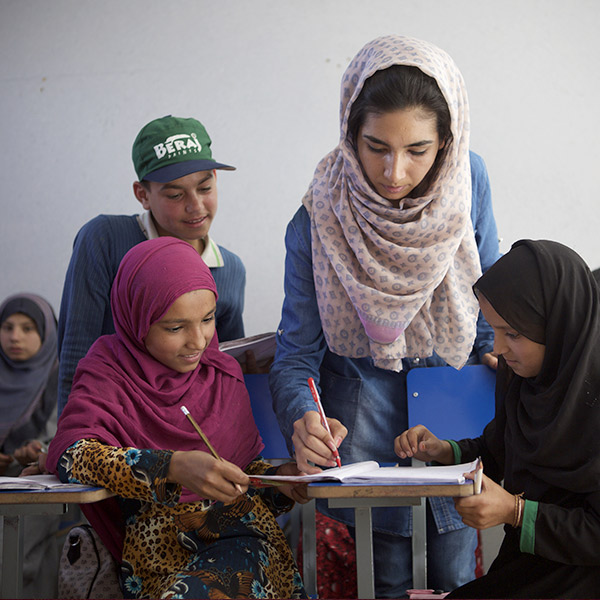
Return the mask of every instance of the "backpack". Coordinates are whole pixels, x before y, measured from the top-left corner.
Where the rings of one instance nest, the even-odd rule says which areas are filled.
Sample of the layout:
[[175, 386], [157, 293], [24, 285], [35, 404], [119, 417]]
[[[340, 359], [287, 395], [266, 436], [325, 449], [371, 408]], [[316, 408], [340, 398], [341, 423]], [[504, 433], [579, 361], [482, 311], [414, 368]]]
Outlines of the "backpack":
[[59, 565], [58, 597], [62, 599], [92, 598], [97, 599], [109, 599], [124, 598], [119, 585], [118, 566], [113, 557], [104, 545], [97, 534], [90, 525], [84, 524], [73, 527], [69, 532], [62, 549]]

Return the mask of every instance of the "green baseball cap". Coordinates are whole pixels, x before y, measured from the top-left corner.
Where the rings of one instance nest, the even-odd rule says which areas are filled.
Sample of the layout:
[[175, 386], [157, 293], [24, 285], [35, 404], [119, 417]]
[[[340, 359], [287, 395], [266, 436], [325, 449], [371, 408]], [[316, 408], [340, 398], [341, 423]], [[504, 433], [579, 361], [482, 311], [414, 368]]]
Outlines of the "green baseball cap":
[[211, 147], [211, 140], [205, 128], [198, 120], [191, 118], [180, 118], [169, 115], [152, 121], [143, 127], [135, 139], [132, 150], [132, 157], [135, 169], [139, 180], [153, 181], [163, 183], [169, 182], [194, 172], [217, 169], [230, 170], [235, 170], [235, 167], [216, 162], [212, 157]]

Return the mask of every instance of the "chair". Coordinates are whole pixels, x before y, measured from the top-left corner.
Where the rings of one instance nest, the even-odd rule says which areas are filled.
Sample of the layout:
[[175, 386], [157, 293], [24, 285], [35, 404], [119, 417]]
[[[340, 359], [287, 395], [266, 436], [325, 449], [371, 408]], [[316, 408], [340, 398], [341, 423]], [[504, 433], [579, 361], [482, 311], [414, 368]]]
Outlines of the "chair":
[[494, 416], [495, 371], [483, 365], [470, 365], [458, 370], [451, 367], [432, 367], [411, 369], [407, 375], [409, 427], [422, 423], [440, 439], [460, 439], [479, 436], [485, 426]]
[[[265, 445], [263, 452], [264, 458], [275, 464], [288, 461], [289, 457], [287, 445], [279, 427], [272, 405], [272, 399], [268, 382], [268, 374], [244, 374], [244, 380], [249, 393], [254, 418]], [[293, 550], [297, 547], [300, 529], [300, 523], [302, 523], [303, 549], [303, 580], [305, 588], [310, 597], [316, 597], [316, 538], [315, 515], [315, 502], [311, 501], [303, 505], [296, 505], [289, 515], [289, 523], [288, 539]]]
[[[470, 365], [458, 370], [451, 367], [431, 367], [410, 369], [407, 376], [408, 416], [409, 427], [422, 423], [440, 439], [460, 439], [479, 436], [485, 426], [494, 418], [494, 409], [495, 371], [483, 365]], [[413, 507], [413, 572], [421, 574], [422, 579], [413, 581], [414, 588], [426, 588], [426, 503], [422, 502], [419, 506]]]
[[268, 382], [268, 374], [245, 374], [244, 379], [250, 398], [253, 415], [258, 428], [265, 445], [264, 453], [265, 457], [274, 460], [278, 460], [285, 461], [289, 460], [289, 452], [275, 415], [272, 404], [272, 399]]

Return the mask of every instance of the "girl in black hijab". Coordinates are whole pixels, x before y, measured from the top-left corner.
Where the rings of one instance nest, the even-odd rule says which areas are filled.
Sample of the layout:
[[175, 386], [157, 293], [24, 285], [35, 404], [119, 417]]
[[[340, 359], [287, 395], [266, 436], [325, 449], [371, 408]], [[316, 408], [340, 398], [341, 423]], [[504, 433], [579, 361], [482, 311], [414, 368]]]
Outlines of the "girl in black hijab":
[[395, 439], [398, 456], [449, 464], [469, 461], [481, 455], [485, 471], [482, 494], [454, 500], [465, 524], [481, 529], [504, 523], [505, 539], [487, 575], [455, 590], [449, 598], [598, 598], [600, 587], [600, 291], [587, 265], [574, 251], [556, 242], [521, 240], [473, 285], [484, 315], [495, 331], [494, 351], [499, 355], [496, 390], [496, 414], [479, 438], [442, 442], [420, 424]]

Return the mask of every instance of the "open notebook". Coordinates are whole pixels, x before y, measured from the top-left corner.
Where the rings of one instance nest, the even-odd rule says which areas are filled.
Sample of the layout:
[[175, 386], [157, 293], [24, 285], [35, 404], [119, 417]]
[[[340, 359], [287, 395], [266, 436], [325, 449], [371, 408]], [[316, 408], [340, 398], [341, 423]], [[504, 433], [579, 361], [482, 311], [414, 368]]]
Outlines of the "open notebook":
[[11, 490], [11, 491], [28, 490], [47, 490], [51, 489], [62, 490], [80, 490], [92, 486], [72, 483], [62, 483], [55, 475], [47, 474], [40, 475], [32, 475], [28, 477], [0, 477], [0, 491]]
[[316, 474], [300, 476], [251, 476], [251, 482], [264, 485], [272, 484], [330, 482], [337, 482], [347, 484], [370, 485], [430, 485], [464, 484], [466, 480], [464, 473], [475, 471], [478, 465], [478, 459], [468, 463], [446, 466], [427, 466], [421, 467], [401, 466], [381, 467], [376, 461], [365, 461], [328, 469]]

